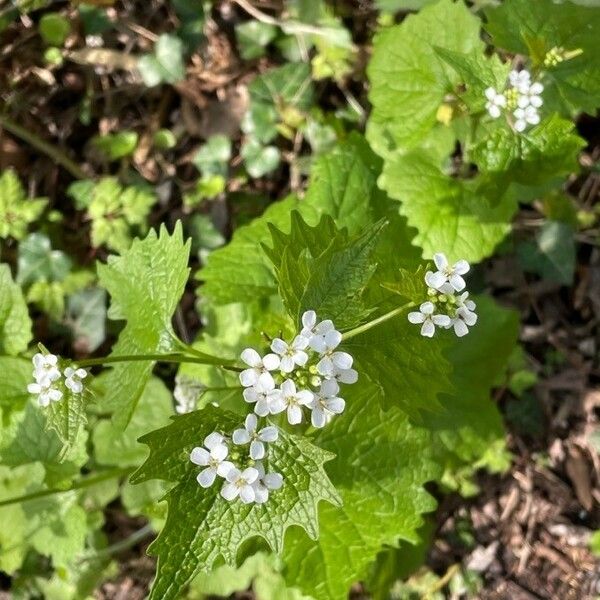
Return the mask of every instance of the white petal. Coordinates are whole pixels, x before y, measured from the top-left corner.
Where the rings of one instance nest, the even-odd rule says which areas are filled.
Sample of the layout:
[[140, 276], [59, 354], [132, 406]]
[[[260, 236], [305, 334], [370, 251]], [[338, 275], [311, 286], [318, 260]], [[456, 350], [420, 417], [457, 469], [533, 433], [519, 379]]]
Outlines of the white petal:
[[277, 473], [267, 473], [263, 478], [264, 483], [267, 488], [271, 490], [276, 490], [281, 488], [283, 484], [283, 478], [281, 474]]
[[461, 276], [457, 274], [454, 274], [450, 276], [449, 281], [452, 286], [456, 291], [460, 291], [464, 289], [466, 285], [465, 281]]
[[487, 87], [484, 93], [486, 98], [491, 101], [495, 100], [496, 94], [497, 94], [495, 89], [491, 87]]
[[302, 413], [301, 408], [297, 405], [292, 405], [287, 408], [287, 415], [288, 421], [291, 425], [295, 425], [301, 423], [302, 419]]
[[469, 264], [466, 260], [462, 259], [458, 261], [454, 264], [453, 271], [459, 275], [463, 275], [467, 273], [470, 269], [470, 265]]
[[345, 384], [355, 384], [358, 380], [358, 372], [354, 369], [350, 369], [337, 372], [336, 375], [337, 380]]
[[308, 340], [306, 337], [299, 335], [294, 340], [292, 344], [292, 348], [296, 350], [304, 350], [307, 348], [308, 344]]
[[443, 270], [447, 268], [448, 266], [448, 262], [446, 257], [444, 253], [437, 253], [433, 255], [433, 260], [438, 270]]
[[327, 421], [325, 413], [322, 408], [316, 407], [311, 414], [311, 422], [314, 427], [319, 428], [324, 427]]
[[538, 82], [534, 82], [530, 87], [530, 94], [537, 96], [543, 92], [544, 88], [542, 84]]
[[282, 357], [280, 365], [280, 368], [283, 373], [290, 373], [294, 370], [295, 366], [295, 364], [294, 359], [290, 356], [287, 355]]
[[428, 320], [423, 323], [421, 330], [421, 335], [427, 337], [433, 337], [433, 336], [435, 332], [435, 327], [432, 321]]
[[47, 407], [50, 403], [50, 398], [45, 394], [43, 394], [38, 397], [38, 404], [42, 407]]
[[252, 467], [248, 467], [241, 473], [241, 477], [247, 482], [250, 484], [257, 480], [259, 474], [258, 470]]
[[[269, 372], [262, 372], [258, 378], [256, 386], [262, 389], [268, 390], [269, 389], [273, 389], [275, 385], [273, 377]], [[274, 356], [276, 355], [271, 355]], [[278, 363], [279, 365], [279, 360]]]
[[264, 367], [267, 371], [271, 371], [275, 370], [279, 367], [280, 361], [280, 357], [273, 353], [269, 353], [263, 357], [262, 362]]
[[264, 442], [275, 442], [278, 438], [278, 431], [277, 427], [273, 426], [268, 426], [264, 428], [259, 432], [259, 439]]
[[525, 130], [526, 126], [527, 125], [525, 121], [518, 118], [515, 122], [514, 127], [517, 132], [521, 132]]
[[455, 334], [459, 337], [462, 337], [468, 333], [468, 328], [466, 324], [460, 319], [455, 319], [454, 322], [454, 330]]
[[263, 443], [259, 440], [253, 440], [250, 446], [250, 457], [254, 460], [259, 460], [265, 457], [265, 448]]
[[263, 504], [268, 501], [269, 494], [269, 490], [265, 486], [258, 482], [253, 485], [255, 496], [254, 502], [257, 504]]
[[353, 357], [349, 353], [345, 352], [335, 352], [331, 357], [333, 364], [337, 369], [341, 369], [343, 370], [351, 368], [353, 363]]
[[308, 329], [312, 329], [316, 324], [317, 317], [316, 312], [312, 310], [308, 310], [303, 313], [302, 318], [302, 323], [304, 327]]
[[49, 398], [53, 401], [60, 401], [63, 396], [63, 392], [59, 390], [51, 388], [48, 392]]
[[421, 304], [419, 308], [421, 313], [425, 315], [429, 315], [433, 314], [435, 308], [432, 302], [426, 302]]
[[205, 469], [198, 474], [197, 479], [198, 483], [204, 488], [208, 488], [214, 483], [216, 476], [216, 471], [211, 467]]
[[243, 350], [240, 356], [241, 360], [248, 365], [254, 368], [261, 367], [262, 365], [262, 361], [260, 356], [256, 350], [252, 348], [247, 348]]
[[281, 392], [284, 397], [287, 397], [295, 395], [296, 391], [296, 387], [294, 382], [290, 379], [286, 379], [281, 385]]
[[543, 101], [541, 97], [537, 96], [532, 96], [530, 99], [530, 104], [535, 108], [539, 108], [543, 105]]
[[300, 366], [304, 366], [307, 363], [308, 359], [308, 354], [301, 350], [297, 350], [294, 354], [292, 358], [295, 363]]
[[327, 349], [326, 343], [324, 337], [319, 335], [313, 335], [309, 340], [309, 344], [310, 348], [317, 352], [321, 353], [326, 351]]
[[251, 414], [248, 414], [245, 420], [245, 427], [248, 432], [253, 432], [256, 430], [258, 421], [256, 416], [254, 414], [250, 413]]
[[208, 465], [210, 456], [209, 452], [204, 448], [199, 447], [195, 447], [190, 454], [190, 460], [195, 464], [200, 466], [204, 466]]
[[342, 334], [336, 330], [330, 330], [325, 335], [325, 341], [326, 345], [329, 350], [335, 349], [341, 342], [342, 338]]
[[337, 398], [332, 398], [326, 401], [325, 405], [327, 409], [331, 412], [335, 414], [340, 414], [344, 411], [345, 407], [345, 402], [342, 398], [336, 397]]
[[231, 501], [235, 499], [239, 493], [239, 489], [238, 486], [232, 483], [225, 483], [222, 488], [220, 492], [221, 496], [226, 500]]
[[420, 312], [410, 312], [408, 315], [408, 319], [410, 323], [417, 324], [423, 323], [425, 319], [425, 315]]
[[271, 350], [276, 353], [280, 355], [284, 354], [287, 350], [288, 349], [288, 345], [286, 342], [279, 338], [274, 338], [271, 344]]
[[528, 115], [527, 119], [530, 124], [535, 125], [539, 124], [540, 120], [540, 118], [539, 114], [535, 113], [536, 114], [532, 113]]
[[257, 392], [256, 387], [248, 387], [243, 390], [243, 396], [246, 402], [251, 403], [253, 403], [257, 401], [259, 397], [259, 393]]
[[254, 368], [250, 368], [243, 371], [239, 374], [239, 379], [242, 386], [247, 387], [253, 386], [257, 384], [259, 379], [259, 374]]
[[237, 429], [233, 432], [232, 439], [234, 444], [239, 445], [244, 445], [249, 443], [251, 438], [249, 432], [245, 429]]
[[210, 455], [214, 460], [218, 461], [222, 461], [227, 457], [228, 453], [228, 449], [226, 445], [222, 444], [217, 444], [211, 448]]
[[450, 317], [446, 315], [438, 314], [439, 315], [434, 315], [432, 318], [433, 324], [439, 327], [445, 327], [449, 325], [450, 325], [451, 321]]
[[226, 478], [227, 475], [231, 469], [235, 468], [233, 463], [229, 461], [222, 461], [217, 467], [217, 474], [221, 477]]
[[280, 413], [284, 411], [286, 407], [283, 397], [281, 395], [275, 396], [269, 399], [269, 410], [270, 414], [275, 415]]
[[234, 467], [234, 468], [230, 469], [227, 474], [226, 476], [226, 480], [231, 483], [233, 483], [237, 481], [241, 476], [241, 472], [238, 468]]
[[214, 447], [223, 443], [223, 436], [217, 432], [213, 432], [207, 436], [204, 440], [204, 446], [210, 450]]
[[517, 100], [517, 106], [522, 109], [525, 109], [528, 105], [529, 107], [530, 100], [528, 96], [526, 95], [520, 95]]
[[331, 380], [326, 380], [321, 384], [320, 393], [323, 397], [331, 397], [337, 395], [340, 388], [335, 379], [329, 379]]
[[75, 375], [79, 378], [82, 379], [86, 378], [88, 374], [86, 370], [81, 368], [79, 368], [75, 371]]
[[260, 417], [264, 417], [268, 415], [270, 411], [270, 402], [266, 399], [260, 399], [256, 404], [254, 408], [254, 412]]
[[32, 362], [36, 370], [42, 370], [45, 365], [45, 359], [44, 355], [40, 353], [36, 353], [32, 358]]
[[255, 493], [254, 489], [251, 485], [247, 485], [242, 487], [240, 491], [240, 499], [244, 504], [248, 504], [254, 502], [255, 498]]
[[74, 368], [70, 366], [66, 368], [65, 367], [64, 374], [66, 378], [71, 378], [75, 373], [76, 372]]
[[30, 383], [32, 384], [28, 384], [27, 389], [30, 394], [39, 394], [41, 393], [43, 388], [40, 384], [36, 383]]
[[297, 392], [296, 396], [299, 404], [307, 406], [312, 402], [314, 397], [312, 392], [308, 390], [302, 390]]
[[501, 114], [501, 110], [498, 106], [494, 104], [487, 105], [487, 109], [489, 114], [492, 118], [499, 118]]

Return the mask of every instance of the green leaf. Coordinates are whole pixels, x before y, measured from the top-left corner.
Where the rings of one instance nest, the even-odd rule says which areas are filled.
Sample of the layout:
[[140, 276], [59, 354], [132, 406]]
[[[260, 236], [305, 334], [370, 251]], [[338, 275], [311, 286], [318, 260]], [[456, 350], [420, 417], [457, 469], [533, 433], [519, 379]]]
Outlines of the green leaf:
[[270, 103], [258, 102], [252, 102], [249, 109], [244, 115], [241, 122], [241, 128], [250, 138], [262, 143], [266, 144], [276, 138], [278, 134], [278, 115], [276, 107]]
[[276, 169], [280, 162], [280, 154], [279, 149], [275, 146], [264, 146], [255, 140], [248, 140], [243, 145], [241, 149], [241, 155], [244, 160], [245, 167], [249, 174], [254, 178], [258, 178]]
[[19, 244], [17, 282], [23, 286], [39, 281], [61, 281], [66, 278], [72, 267], [72, 263], [68, 256], [61, 251], [52, 249], [50, 239], [42, 233], [31, 233]]
[[40, 198], [28, 199], [24, 189], [15, 171], [8, 169], [0, 173], [0, 238], [12, 237], [20, 241], [26, 235], [29, 224], [36, 221], [44, 210], [48, 202], [47, 198]]
[[136, 149], [139, 137], [135, 131], [120, 131], [113, 134], [107, 134], [93, 137], [91, 141], [92, 145], [109, 161], [114, 161], [124, 157], [132, 155]]
[[379, 392], [376, 386], [359, 381], [357, 385], [348, 387], [346, 410], [315, 436], [315, 443], [337, 456], [327, 467], [327, 473], [342, 497], [343, 506], [338, 508], [322, 504], [319, 509], [320, 534], [318, 541], [312, 541], [297, 529], [289, 531], [286, 537], [283, 556], [286, 566], [285, 576], [288, 583], [319, 600], [344, 600], [352, 583], [365, 578], [372, 563], [383, 546], [396, 546], [403, 540], [413, 543], [420, 541], [417, 531], [423, 522], [422, 514], [435, 509], [435, 501], [424, 489], [424, 484], [438, 476], [439, 469], [431, 459], [429, 434], [424, 430], [412, 426], [405, 415], [395, 407], [383, 413], [377, 400]]
[[[179, 222], [171, 236], [163, 225], [158, 236], [153, 229], [144, 240], [134, 240], [132, 246], [120, 257], [109, 257], [107, 265], [98, 265], [98, 274], [101, 283], [113, 298], [108, 317], [128, 321], [110, 355], [123, 355], [157, 353], [167, 353], [175, 348], [175, 336], [171, 323], [171, 318], [183, 292], [188, 276], [189, 241], [184, 244], [181, 226]], [[111, 370], [106, 383], [107, 392], [102, 404], [108, 409], [115, 411], [114, 419], [117, 424], [124, 428], [128, 422], [150, 376], [154, 363], [145, 362], [120, 363]]]
[[79, 352], [87, 354], [94, 352], [102, 343], [106, 336], [105, 328], [106, 316], [106, 293], [103, 289], [92, 287], [77, 292], [69, 296], [67, 308], [66, 322], [72, 332], [74, 348]]
[[382, 283], [382, 287], [416, 304], [420, 304], [427, 293], [427, 286], [424, 281], [425, 271], [424, 267], [420, 265], [414, 274], [409, 271], [401, 268], [397, 274], [396, 280], [391, 282]]
[[185, 66], [183, 60], [183, 43], [177, 36], [169, 34], [161, 34], [158, 39], [155, 45], [153, 54], [145, 55], [138, 60], [138, 69], [146, 86], [152, 87], [164, 82], [172, 84], [185, 79]]
[[293, 212], [291, 230], [289, 236], [272, 227], [273, 247], [267, 251], [276, 268], [280, 294], [294, 322], [298, 323], [303, 312], [307, 310], [315, 310], [321, 319], [332, 319], [338, 329], [347, 329], [359, 324], [369, 313], [364, 306], [361, 297], [363, 291], [376, 269], [371, 257], [377, 245], [385, 221], [380, 221], [369, 227], [358, 237], [350, 241], [345, 233], [338, 230], [330, 217], [323, 217], [314, 229], [307, 225], [298, 212]]
[[169, 426], [145, 436], [140, 440], [150, 446], [150, 457], [131, 478], [134, 483], [156, 478], [178, 483], [167, 495], [169, 511], [164, 529], [150, 548], [150, 552], [158, 557], [158, 572], [150, 595], [151, 599], [169, 600], [176, 597], [184, 586], [198, 573], [210, 571], [215, 561], [221, 556], [227, 564], [234, 565], [239, 548], [248, 538], [261, 537], [277, 552], [281, 551], [285, 531], [293, 525], [304, 528], [312, 539], [318, 536], [317, 505], [321, 499], [338, 504], [339, 497], [325, 474], [323, 463], [333, 458], [332, 454], [313, 445], [305, 438], [291, 435], [281, 431], [277, 442], [269, 446], [269, 466], [284, 477], [284, 486], [271, 496], [265, 505], [244, 505], [240, 502], [230, 503], [220, 497], [218, 484], [203, 490], [196, 481], [197, 468], [189, 460], [189, 452], [213, 431], [232, 431], [239, 422], [239, 416], [211, 407], [175, 418]]
[[87, 421], [86, 414], [86, 405], [90, 398], [89, 393], [76, 394], [65, 388], [64, 387], [62, 399], [57, 402], [53, 402], [46, 408], [47, 428], [55, 431], [60, 441], [64, 444], [65, 448], [71, 448], [77, 441], [80, 431]]
[[525, 270], [536, 273], [545, 279], [566, 285], [572, 285], [574, 275], [576, 254], [574, 231], [570, 225], [556, 221], [547, 221], [536, 235], [535, 243], [525, 242], [518, 247], [519, 260]]
[[419, 230], [413, 242], [422, 248], [424, 257], [431, 257], [437, 252], [443, 251], [451, 261], [461, 259], [476, 262], [492, 254], [496, 246], [510, 232], [510, 221], [516, 209], [515, 199], [509, 191], [502, 193], [492, 189], [486, 189], [487, 180], [477, 179], [465, 181], [449, 177], [440, 170], [436, 159], [423, 151], [414, 151], [406, 155], [396, 154], [386, 162], [380, 183], [390, 196], [401, 201], [400, 210], [407, 219], [409, 224]]
[[13, 281], [10, 267], [5, 264], [0, 264], [0, 353], [14, 355], [24, 352], [32, 338], [31, 328], [32, 324], [26, 304], [20, 286]]
[[22, 358], [4, 356], [0, 356], [0, 408], [5, 416], [16, 410], [21, 410], [25, 405], [30, 396], [27, 390], [27, 385], [33, 381], [32, 376], [32, 365], [30, 361]]
[[472, 149], [471, 158], [483, 172], [501, 173], [520, 183], [527, 185], [539, 185], [550, 179], [570, 174], [579, 171], [578, 159], [579, 153], [586, 144], [585, 140], [573, 133], [575, 127], [573, 123], [554, 115], [529, 131], [519, 134], [515, 133], [507, 127], [498, 129]]
[[39, 25], [39, 31], [46, 44], [54, 46], [62, 46], [71, 30], [70, 21], [59, 13], [47, 13], [40, 18]]
[[371, 86], [369, 97], [373, 107], [367, 128], [367, 138], [376, 152], [383, 156], [395, 149], [407, 149], [421, 143], [436, 123], [436, 116], [446, 94], [453, 91], [460, 79], [452, 68], [439, 58], [435, 48], [440, 48], [466, 54], [476, 50], [482, 51], [484, 46], [480, 38], [480, 20], [469, 11], [462, 1], [443, 0], [426, 7], [416, 15], [410, 15], [399, 25], [382, 29], [375, 38], [373, 54], [368, 67], [368, 74]]
[[535, 66], [543, 68], [546, 55], [550, 50], [557, 49], [565, 53], [575, 53], [574, 57], [565, 59], [554, 66], [547, 65], [544, 72], [544, 107], [571, 115], [582, 110], [594, 114], [600, 94], [600, 42], [597, 33], [600, 26], [600, 12], [597, 7], [580, 6], [568, 1], [538, 0], [533, 3], [527, 0], [508, 0], [499, 6], [486, 8], [487, 23], [485, 27], [492, 36], [495, 45], [514, 53], [529, 55]]
[[205, 144], [202, 145], [194, 157], [193, 162], [197, 168], [201, 171], [204, 176], [217, 175], [227, 177], [228, 163], [231, 157], [231, 139], [224, 135], [219, 134], [210, 137]]
[[235, 33], [241, 57], [246, 60], [254, 59], [264, 55], [266, 46], [275, 39], [278, 31], [276, 26], [254, 20], [235, 25]]
[[252, 102], [259, 102], [274, 105], [280, 113], [285, 107], [293, 107], [302, 111], [310, 109], [313, 103], [313, 88], [310, 75], [310, 68], [306, 63], [301, 62], [297, 63], [288, 63], [282, 66], [274, 68], [255, 78], [249, 86], [249, 91]]
[[[123, 467], [137, 466], [146, 458], [147, 450], [136, 441], [143, 435], [159, 427], [167, 424], [169, 417], [173, 414], [172, 395], [159, 378], [150, 378], [143, 391], [131, 420], [124, 431], [117, 429], [108, 420], [103, 420], [96, 425], [93, 432], [94, 455], [98, 463], [102, 465]], [[101, 379], [98, 384], [102, 386]]]

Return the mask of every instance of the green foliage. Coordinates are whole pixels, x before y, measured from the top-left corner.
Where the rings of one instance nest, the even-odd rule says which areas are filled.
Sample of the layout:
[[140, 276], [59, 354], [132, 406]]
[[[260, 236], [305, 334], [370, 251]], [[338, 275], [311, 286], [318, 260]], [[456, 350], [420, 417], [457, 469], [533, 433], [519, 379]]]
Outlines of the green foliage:
[[0, 390], [2, 390], [0, 397], [0, 408], [5, 416], [15, 410], [22, 410], [29, 397], [27, 390], [27, 386], [32, 380], [32, 366], [30, 361], [25, 359], [7, 356], [0, 356]]
[[158, 39], [155, 45], [153, 54], [149, 54], [142, 57], [138, 60], [138, 69], [145, 84], [150, 87], [165, 83], [173, 84], [185, 79], [185, 67], [183, 59], [184, 44], [179, 37], [169, 34], [161, 34]]
[[105, 328], [106, 314], [106, 302], [107, 296], [105, 290], [95, 287], [91, 287], [76, 292], [70, 295], [67, 302], [66, 323], [72, 331], [74, 347], [91, 353], [101, 345], [106, 336]]
[[94, 137], [91, 142], [94, 148], [101, 153], [104, 158], [109, 161], [114, 161], [132, 155], [136, 149], [139, 137], [137, 133], [133, 131], [122, 131], [112, 134], [106, 134]]
[[18, 240], [22, 239], [26, 236], [29, 225], [37, 220], [44, 210], [48, 201], [46, 198], [38, 198], [28, 199], [24, 189], [15, 171], [9, 169], [0, 173], [0, 238], [4, 239], [12, 237]]
[[204, 145], [202, 145], [196, 154], [193, 161], [197, 168], [206, 176], [215, 175], [226, 176], [228, 169], [228, 163], [231, 157], [231, 140], [226, 136], [219, 134], [210, 137]]
[[280, 152], [276, 146], [264, 146], [255, 140], [251, 140], [242, 145], [241, 153], [246, 169], [251, 176], [255, 178], [261, 177], [277, 168], [280, 161]]
[[[181, 227], [179, 223], [171, 236], [163, 225], [158, 236], [153, 229], [143, 241], [135, 240], [130, 248], [119, 257], [109, 257], [107, 265], [98, 265], [99, 280], [112, 297], [109, 318], [128, 321], [113, 349], [112, 355], [123, 355], [157, 353], [167, 353], [177, 347], [171, 323], [171, 318], [182, 294], [188, 275], [189, 242], [184, 244]], [[104, 408], [115, 411], [114, 422], [124, 428], [130, 419], [152, 371], [153, 362], [118, 363], [106, 378], [106, 394], [103, 400]]]
[[93, 247], [98, 247], [104, 245], [118, 252], [122, 252], [131, 246], [131, 232], [145, 233], [147, 216], [157, 199], [152, 189], [146, 186], [121, 186], [116, 178], [110, 177], [105, 177], [96, 182], [89, 180], [75, 182], [69, 187], [68, 192], [78, 209], [87, 211], [87, 216], [91, 221], [91, 239]]
[[32, 338], [31, 329], [32, 324], [20, 286], [14, 283], [9, 265], [0, 264], [0, 352], [11, 355], [16, 355], [25, 351]]
[[265, 53], [265, 48], [270, 42], [274, 40], [277, 34], [277, 28], [273, 25], [253, 20], [235, 25], [235, 32], [241, 57], [247, 60], [258, 58]]
[[208, 406], [201, 411], [178, 417], [168, 426], [143, 437], [141, 441], [150, 447], [150, 457], [131, 478], [134, 483], [156, 478], [178, 483], [167, 495], [169, 510], [166, 525], [149, 550], [159, 557], [158, 571], [150, 597], [167, 600], [176, 597], [180, 589], [197, 573], [210, 570], [215, 560], [221, 555], [227, 564], [234, 565], [238, 551], [243, 542], [256, 536], [262, 537], [275, 551], [281, 552], [285, 531], [293, 525], [301, 526], [313, 540], [318, 535], [317, 504], [321, 499], [337, 505], [339, 497], [323, 470], [323, 463], [332, 459], [332, 454], [313, 445], [306, 439], [281, 432], [278, 441], [270, 446], [269, 465], [283, 475], [285, 485], [270, 497], [268, 505], [244, 505], [240, 503], [230, 504], [220, 497], [217, 485], [207, 489], [200, 488], [195, 478], [197, 468], [186, 458], [193, 447], [201, 443], [205, 436], [214, 431], [230, 431], [239, 423], [236, 416]]
[[41, 17], [39, 24], [39, 31], [46, 44], [56, 46], [62, 46], [71, 30], [70, 21], [59, 13], [46, 13]]

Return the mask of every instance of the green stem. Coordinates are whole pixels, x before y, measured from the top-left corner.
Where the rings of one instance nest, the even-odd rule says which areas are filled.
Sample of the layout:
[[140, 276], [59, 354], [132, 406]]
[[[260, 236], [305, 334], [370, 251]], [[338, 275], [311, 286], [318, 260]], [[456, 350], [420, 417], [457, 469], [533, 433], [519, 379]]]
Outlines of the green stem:
[[24, 502], [51, 495], [60, 494], [75, 490], [89, 487], [106, 480], [117, 478], [128, 475], [136, 469], [128, 466], [128, 468], [117, 468], [104, 471], [92, 476], [86, 477], [72, 483], [71, 487], [64, 489], [54, 489], [42, 490], [17, 497], [6, 499], [0, 501], [0, 507]]
[[394, 309], [375, 319], [342, 334], [342, 340], [344, 341], [361, 334], [393, 318], [407, 309], [416, 306], [416, 302], [411, 302]]
[[82, 557], [79, 562], [88, 562], [93, 561], [119, 553], [132, 547], [142, 540], [154, 534], [154, 528], [149, 523], [124, 539], [98, 551]]
[[192, 363], [218, 366], [230, 370], [241, 370], [234, 366], [232, 361], [206, 355], [202, 357], [190, 357], [179, 354], [171, 353], [173, 354], [150, 354], [128, 355], [121, 355], [87, 359], [74, 362], [80, 367], [88, 367], [113, 363], [147, 361], [156, 361], [172, 363]]
[[0, 114], [0, 126], [29, 144], [52, 159], [58, 164], [62, 166], [73, 175], [76, 179], [87, 179], [86, 173], [81, 169], [79, 165], [72, 160], [60, 149], [42, 139], [27, 129], [14, 122], [6, 116]]

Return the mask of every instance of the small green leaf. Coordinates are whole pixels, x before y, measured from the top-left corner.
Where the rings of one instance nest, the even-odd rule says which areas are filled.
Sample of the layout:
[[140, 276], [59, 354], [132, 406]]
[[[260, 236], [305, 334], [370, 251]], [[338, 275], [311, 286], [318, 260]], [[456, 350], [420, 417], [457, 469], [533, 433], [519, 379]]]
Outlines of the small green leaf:
[[169, 510], [166, 524], [158, 538], [148, 550], [158, 557], [158, 572], [150, 595], [151, 599], [171, 600], [177, 596], [185, 585], [198, 573], [210, 571], [218, 558], [222, 557], [227, 564], [235, 565], [237, 553], [244, 541], [257, 536], [262, 538], [277, 552], [281, 551], [286, 530], [293, 525], [303, 528], [313, 540], [318, 536], [317, 504], [322, 500], [335, 504], [339, 503], [339, 496], [325, 474], [323, 464], [333, 458], [332, 454], [313, 445], [304, 437], [295, 436], [280, 431], [278, 441], [269, 446], [269, 467], [283, 475], [285, 485], [270, 496], [268, 503], [263, 505], [245, 505], [240, 502], [230, 503], [220, 497], [218, 484], [203, 490], [196, 481], [197, 469], [189, 460], [189, 452], [213, 431], [231, 432], [239, 422], [239, 416], [211, 407], [178, 417], [168, 426], [144, 436], [141, 441], [150, 447], [150, 457], [131, 478], [136, 483], [156, 478], [178, 483], [167, 495]]
[[72, 267], [72, 261], [61, 251], [52, 249], [50, 239], [42, 233], [32, 233], [19, 244], [17, 282], [23, 286], [39, 281], [61, 281], [66, 278]]
[[286, 64], [280, 67], [274, 68], [255, 78], [249, 86], [250, 95], [252, 102], [260, 102], [274, 105], [280, 112], [286, 107], [292, 107], [305, 112], [313, 105], [313, 90], [309, 66], [304, 62]]
[[241, 154], [248, 172], [253, 178], [258, 178], [276, 169], [280, 162], [280, 154], [279, 149], [275, 146], [262, 146], [257, 140], [248, 140], [242, 147]]
[[235, 25], [235, 32], [241, 57], [247, 60], [254, 59], [264, 55], [266, 46], [276, 37], [278, 30], [276, 26], [254, 20]]
[[15, 171], [7, 169], [0, 176], [0, 238], [12, 237], [20, 241], [26, 235], [29, 224], [36, 221], [44, 210], [48, 202], [47, 198], [40, 198], [28, 199], [21, 183]]
[[518, 249], [519, 259], [525, 270], [536, 273], [548, 280], [567, 285], [572, 285], [575, 267], [575, 249], [574, 230], [570, 225], [555, 221], [547, 221], [536, 235], [535, 243], [523, 243]]
[[10, 267], [5, 264], [0, 264], [0, 352], [13, 355], [24, 352], [32, 338], [31, 328], [32, 324], [26, 304], [20, 286], [13, 281]]
[[231, 157], [231, 140], [225, 135], [218, 134], [210, 137], [205, 144], [202, 145], [194, 157], [193, 162], [197, 168], [201, 171], [204, 176], [219, 175], [224, 177], [227, 176], [228, 167], [228, 163]]
[[160, 129], [154, 134], [153, 138], [153, 142], [155, 147], [161, 150], [168, 150], [173, 148], [177, 145], [177, 140], [174, 134], [171, 130], [167, 129]]
[[133, 154], [138, 144], [138, 134], [133, 131], [122, 131], [112, 134], [107, 134], [100, 136], [95, 136], [91, 141], [92, 145], [100, 152], [102, 153], [107, 160], [114, 161]]
[[23, 409], [29, 397], [27, 390], [27, 385], [33, 381], [32, 376], [32, 363], [27, 359], [5, 356], [0, 356], [0, 409], [4, 415], [8, 415], [13, 411]]
[[273, 104], [263, 102], [253, 101], [241, 121], [241, 128], [243, 132], [247, 134], [249, 138], [265, 144], [276, 138], [278, 134], [278, 124], [279, 118], [277, 110]]
[[53, 46], [62, 46], [71, 30], [70, 21], [59, 13], [47, 13], [40, 18], [39, 25], [39, 31], [46, 44]]
[[[128, 321], [113, 349], [112, 355], [123, 355], [157, 353], [167, 353], [175, 348], [175, 336], [171, 323], [172, 316], [183, 292], [189, 274], [188, 263], [190, 244], [183, 242], [182, 229], [179, 222], [171, 236], [163, 225], [158, 236], [153, 229], [144, 240], [134, 240], [131, 248], [118, 257], [109, 257], [107, 265], [97, 265], [100, 282], [113, 298], [108, 317]], [[111, 370], [106, 382], [106, 394], [103, 400], [104, 407], [115, 412], [113, 419], [122, 429], [126, 426], [151, 374], [154, 362], [119, 363]]]
[[185, 79], [185, 66], [183, 60], [183, 43], [177, 36], [169, 34], [161, 34], [156, 42], [154, 50], [154, 54], [145, 55], [138, 60], [138, 69], [146, 85], [152, 87], [164, 82], [172, 84]]

